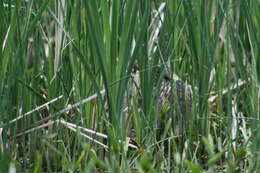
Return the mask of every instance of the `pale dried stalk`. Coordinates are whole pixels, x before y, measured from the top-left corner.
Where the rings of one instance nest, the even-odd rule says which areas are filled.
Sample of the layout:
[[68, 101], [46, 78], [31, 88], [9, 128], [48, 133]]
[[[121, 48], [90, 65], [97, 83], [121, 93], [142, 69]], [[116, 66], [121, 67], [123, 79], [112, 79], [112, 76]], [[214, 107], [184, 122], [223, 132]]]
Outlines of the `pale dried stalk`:
[[[84, 132], [92, 134], [103, 138], [108, 139], [108, 136], [107, 135], [93, 130], [79, 126], [75, 124], [67, 122], [62, 119], [60, 120], [56, 120], [59, 122], [69, 128], [74, 128], [75, 130], [78, 129], [84, 131]], [[138, 147], [132, 144], [129, 144], [129, 147], [136, 149], [138, 148]], [[87, 138], [89, 139], [92, 138], [88, 136]], [[119, 141], [120, 143], [122, 142], [120, 141]]]
[[29, 133], [33, 132], [37, 130], [42, 129], [51, 125], [55, 122], [53, 121], [49, 121], [49, 122], [38, 126], [27, 130], [19, 133], [12, 137], [11, 138], [11, 139], [16, 138]]
[[[78, 129], [84, 131], [79, 133], [81, 135], [86, 138], [101, 146], [106, 149], [107, 152], [108, 146], [95, 139], [94, 138], [89, 136], [84, 133], [82, 133], [84, 132], [92, 134], [103, 138], [108, 139], [108, 136], [106, 134], [100, 133], [96, 131], [79, 126], [76, 125], [65, 121], [66, 120], [60, 119], [62, 120], [50, 121], [49, 122], [33, 128], [27, 130], [23, 132], [21, 132], [12, 137], [11, 138], [11, 139], [19, 137], [35, 131], [41, 129], [48, 127], [56, 122], [57, 124], [61, 124], [73, 131], [76, 132], [77, 130]], [[137, 149], [138, 147], [132, 144], [128, 144], [128, 146], [134, 149]], [[120, 141], [119, 141], [120, 143], [122, 142]]]
[[[80, 131], [80, 135], [81, 135], [86, 138], [92, 141], [97, 144], [101, 145], [102, 147], [106, 149], [107, 152], [108, 146], [95, 139], [94, 138], [87, 135], [81, 132]], [[66, 127], [75, 132], [77, 131], [77, 129], [67, 124], [69, 123], [63, 120], [57, 120], [57, 122], [59, 122], [65, 126]], [[95, 132], [96, 134], [99, 132], [92, 131]], [[82, 129], [82, 127], [78, 127], [80, 126], [77, 127]], [[84, 127], [83, 129], [85, 129]], [[87, 130], [89, 130], [88, 128]]]
[[65, 37], [63, 37], [63, 33], [62, 31], [64, 26], [66, 11], [66, 1], [64, 0], [58, 0], [57, 3], [57, 18], [60, 24], [61, 25], [56, 24], [55, 29], [55, 53], [54, 66], [55, 76], [58, 69], [59, 64], [61, 55], [62, 44], [65, 44], [66, 42]]
[[[223, 95], [227, 94], [229, 90], [235, 90], [243, 86], [243, 84], [244, 86], [246, 82], [241, 80], [238, 80], [237, 83], [234, 84], [228, 88], [227, 88], [222, 91], [222, 95]], [[213, 96], [211, 96], [208, 100], [208, 102], [211, 103], [215, 102], [215, 100], [220, 96], [217, 94]]]
[[36, 111], [37, 111], [47, 106], [52, 103], [53, 103], [62, 98], [63, 98], [63, 95], [62, 95], [58, 97], [53, 99], [50, 101], [46, 103], [41, 105], [42, 106], [39, 106], [32, 110], [22, 115], [21, 115], [14, 119], [3, 125], [0, 125], [0, 129], [1, 128], [5, 126], [9, 125], [23, 118], [24, 118], [29, 115]]
[[[68, 106], [65, 108], [53, 114], [52, 114], [45, 118], [35, 123], [36, 124], [41, 124], [57, 116], [67, 112], [77, 107], [90, 101], [96, 98], [97, 98], [97, 94], [95, 94], [78, 102], [72, 105]], [[99, 92], [101, 93], [99, 94], [103, 95], [105, 92], [105, 90], [103, 90]]]

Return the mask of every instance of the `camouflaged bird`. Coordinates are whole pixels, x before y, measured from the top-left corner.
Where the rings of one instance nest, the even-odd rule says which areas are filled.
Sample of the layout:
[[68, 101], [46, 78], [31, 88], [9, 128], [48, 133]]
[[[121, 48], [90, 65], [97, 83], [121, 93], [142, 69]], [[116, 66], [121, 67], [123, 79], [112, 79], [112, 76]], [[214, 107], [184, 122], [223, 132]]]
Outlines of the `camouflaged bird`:
[[[157, 128], [159, 131], [163, 131], [165, 126], [167, 122], [172, 121], [172, 127], [178, 134], [183, 127], [187, 127], [192, 106], [192, 93], [191, 86], [181, 80], [178, 76], [174, 74], [172, 78], [166, 73], [164, 72], [161, 86], [159, 90], [158, 101], [156, 105], [156, 109], [158, 114], [157, 119]], [[139, 90], [138, 86], [140, 86], [140, 72], [136, 69], [134, 77], [134, 81], [136, 90]], [[130, 93], [136, 93], [139, 99], [137, 103], [141, 103], [141, 94], [132, 88]], [[160, 75], [159, 68], [154, 78], [155, 83], [159, 82]], [[154, 86], [154, 89], [157, 90], [156, 86]]]
[[158, 125], [158, 129], [160, 130], [164, 127], [166, 122], [170, 120], [172, 121], [172, 128], [178, 133], [184, 129], [188, 126], [189, 117], [191, 112], [192, 104], [192, 91], [190, 86], [186, 83], [181, 80], [176, 76], [173, 77], [173, 79], [170, 79], [168, 75], [165, 75], [162, 84], [160, 91], [160, 94], [158, 102], [157, 110], [159, 114], [157, 125]]

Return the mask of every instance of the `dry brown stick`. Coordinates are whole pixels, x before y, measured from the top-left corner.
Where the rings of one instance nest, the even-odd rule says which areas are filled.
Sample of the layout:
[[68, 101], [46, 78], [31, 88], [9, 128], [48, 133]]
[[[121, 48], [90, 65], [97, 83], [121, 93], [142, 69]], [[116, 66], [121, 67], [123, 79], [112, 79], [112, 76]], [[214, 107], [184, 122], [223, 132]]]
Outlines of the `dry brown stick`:
[[[79, 126], [75, 124], [64, 121], [66, 120], [60, 119], [62, 120], [56, 120], [67, 127], [71, 127], [75, 129], [79, 128], [77, 129], [84, 131], [85, 133], [89, 133], [103, 138], [108, 139], [108, 136], [107, 135], [93, 130]], [[134, 145], [129, 143], [129, 147], [136, 149], [138, 148], [138, 147]], [[120, 141], [119, 141], [120, 143], [122, 142]]]
[[52, 103], [55, 102], [60, 99], [64, 97], [62, 95], [58, 97], [53, 99], [50, 101], [37, 107], [34, 109], [22, 115], [21, 115], [5, 124], [1, 125], [0, 126], [1, 129], [3, 127], [9, 125], [23, 118], [24, 118], [32, 113], [41, 109], [45, 107], [46, 106], [47, 106]]
[[31, 128], [22, 132], [18, 133], [15, 135], [11, 137], [10, 138], [11, 141], [14, 137], [15, 138], [20, 137], [21, 136], [35, 131], [49, 126], [53, 124], [55, 122], [53, 121], [49, 121], [49, 122], [38, 126], [33, 128]]
[[[237, 83], [236, 83], [232, 85], [228, 88], [227, 88], [222, 91], [222, 95], [223, 95], [227, 94], [229, 90], [235, 90], [241, 87], [246, 84], [246, 82], [241, 80], [238, 80]], [[213, 96], [211, 96], [208, 100], [208, 102], [211, 103], [215, 102], [215, 100], [220, 96], [217, 94]]]
[[[50, 115], [35, 123], [31, 128], [35, 127], [40, 124], [44, 124], [43, 123], [48, 121], [58, 116], [59, 115], [60, 115], [69, 111], [79, 106], [96, 98], [97, 98], [97, 94], [95, 94], [78, 102], [72, 105], [68, 106], [65, 108], [55, 113]], [[102, 94], [102, 96], [105, 92], [105, 90], [103, 90], [99, 92], [101, 93], [99, 94]]]

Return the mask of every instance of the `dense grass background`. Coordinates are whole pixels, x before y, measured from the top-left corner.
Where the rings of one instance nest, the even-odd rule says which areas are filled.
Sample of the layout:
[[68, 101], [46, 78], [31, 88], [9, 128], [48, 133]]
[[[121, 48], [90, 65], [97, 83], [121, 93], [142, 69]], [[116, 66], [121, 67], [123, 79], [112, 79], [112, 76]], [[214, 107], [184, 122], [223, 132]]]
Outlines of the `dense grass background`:
[[[260, 87], [260, 0], [247, 1], [239, 0], [198, 0], [194, 1], [180, 0], [160, 0], [152, 1], [124, 0], [68, 1], [64, 0], [28, 1], [2, 0], [0, 6], [0, 40], [1, 44], [0, 63], [0, 166], [0, 172], [43, 172], [163, 172], [260, 172]], [[108, 139], [101, 139], [96, 132], [91, 136], [105, 145], [101, 145], [85, 137], [82, 129], [70, 126], [62, 121], [64, 121], [108, 135]], [[58, 100], [26, 116], [22, 115], [56, 98]], [[95, 94], [95, 99], [73, 106], [76, 103]], [[165, 86], [173, 88], [164, 96]], [[12, 123], [7, 123], [18, 117], [22, 117]], [[188, 87], [177, 88], [180, 83]], [[186, 102], [191, 96], [193, 101]], [[181, 101], [180, 93], [184, 95]], [[170, 95], [170, 99], [164, 98]], [[136, 146], [131, 148], [130, 144]], [[61, 112], [65, 108], [69, 108]]]

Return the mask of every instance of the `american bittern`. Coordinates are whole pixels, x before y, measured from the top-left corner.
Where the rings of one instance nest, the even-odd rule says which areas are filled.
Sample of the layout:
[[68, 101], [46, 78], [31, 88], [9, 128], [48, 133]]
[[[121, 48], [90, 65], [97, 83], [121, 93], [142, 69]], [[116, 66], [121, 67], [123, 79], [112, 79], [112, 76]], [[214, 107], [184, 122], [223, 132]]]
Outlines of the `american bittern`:
[[[156, 107], [158, 114], [157, 128], [161, 131], [170, 118], [171, 120], [172, 118], [172, 127], [178, 131], [176, 132], [180, 131], [184, 127], [188, 125], [189, 116], [191, 111], [192, 105], [192, 93], [191, 86], [190, 86], [175, 75], [174, 74], [172, 79], [166, 74], [164, 74], [163, 79], [161, 86], [157, 105]], [[139, 84], [140, 86], [140, 73], [141, 72], [137, 71], [134, 77], [135, 83], [137, 83], [137, 88]], [[154, 77], [158, 78], [158, 75]], [[158, 79], [154, 80], [158, 82]], [[139, 99], [139, 103], [141, 102]]]
[[164, 78], [160, 92], [160, 96], [158, 102], [158, 106], [157, 110], [160, 115], [158, 121], [158, 128], [161, 129], [164, 125], [165, 127], [165, 121], [172, 119], [172, 126], [177, 132], [184, 128], [184, 127], [188, 125], [189, 116], [191, 111], [192, 105], [192, 94], [191, 87], [180, 79], [176, 79], [176, 76], [173, 80], [168, 77], [164, 77]]

